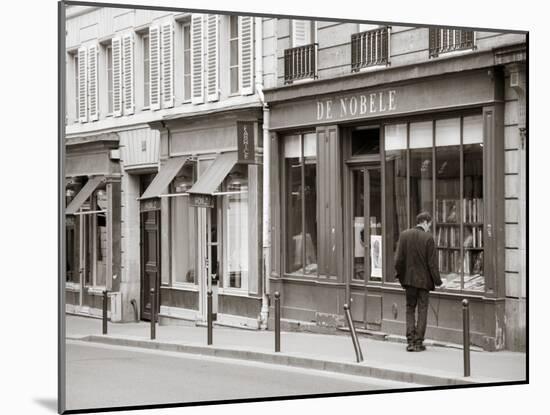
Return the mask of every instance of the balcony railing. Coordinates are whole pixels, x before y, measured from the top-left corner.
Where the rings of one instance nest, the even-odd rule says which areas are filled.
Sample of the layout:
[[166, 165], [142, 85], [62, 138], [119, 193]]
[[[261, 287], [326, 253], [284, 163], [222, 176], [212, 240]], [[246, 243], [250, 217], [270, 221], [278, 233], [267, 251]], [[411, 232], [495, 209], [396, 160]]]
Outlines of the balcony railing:
[[440, 54], [449, 52], [474, 48], [474, 32], [469, 30], [449, 29], [430, 28], [429, 31], [430, 46], [429, 44], [430, 57], [436, 57]]
[[317, 78], [317, 43], [292, 48], [284, 50], [284, 80], [285, 84], [291, 83], [297, 80], [313, 78]]
[[351, 36], [351, 68], [352, 72], [358, 71], [362, 68], [381, 65], [387, 65], [389, 60], [389, 29], [386, 27], [353, 34]]

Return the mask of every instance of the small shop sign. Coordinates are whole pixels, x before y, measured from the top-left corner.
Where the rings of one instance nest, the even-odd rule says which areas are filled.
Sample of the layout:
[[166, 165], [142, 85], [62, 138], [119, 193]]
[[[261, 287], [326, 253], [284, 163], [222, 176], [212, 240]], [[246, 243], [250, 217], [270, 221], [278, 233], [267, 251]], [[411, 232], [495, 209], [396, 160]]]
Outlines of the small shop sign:
[[203, 194], [190, 194], [190, 205], [195, 207], [212, 208], [214, 207], [213, 195]]
[[237, 121], [237, 131], [238, 153], [238, 159], [237, 163], [242, 164], [250, 164], [255, 163], [255, 156], [254, 133], [254, 122], [249, 122]]

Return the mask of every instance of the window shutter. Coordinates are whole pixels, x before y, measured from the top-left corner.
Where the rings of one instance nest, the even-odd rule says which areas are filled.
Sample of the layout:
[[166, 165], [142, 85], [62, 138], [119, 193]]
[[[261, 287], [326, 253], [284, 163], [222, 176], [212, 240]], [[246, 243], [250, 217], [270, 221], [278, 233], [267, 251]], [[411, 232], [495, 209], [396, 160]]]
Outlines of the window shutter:
[[312, 43], [311, 38], [311, 21], [305, 20], [292, 20], [292, 47], [296, 47], [306, 45]]
[[88, 122], [87, 111], [87, 50], [84, 46], [78, 49], [78, 107], [77, 111], [79, 122]]
[[242, 95], [249, 95], [253, 93], [253, 18], [249, 16], [239, 16], [239, 43], [240, 61], [239, 70], [240, 78], [240, 87]]
[[133, 69], [134, 71], [133, 52], [133, 34], [128, 34], [123, 36], [123, 90], [124, 114], [129, 115], [134, 113], [134, 76]]
[[192, 14], [191, 42], [192, 68], [191, 72], [192, 94], [192, 103], [197, 104], [204, 102], [204, 89], [203, 66], [203, 15], [199, 14]]
[[219, 76], [218, 72], [219, 58], [219, 20], [217, 15], [207, 15], [207, 87], [208, 101], [217, 101], [219, 98]]
[[121, 37], [116, 37], [112, 39], [112, 66], [113, 88], [113, 103], [112, 107], [114, 116], [122, 116], [122, 67], [121, 44]]
[[174, 106], [174, 65], [173, 36], [174, 30], [172, 21], [162, 25], [162, 46], [161, 50], [162, 58], [162, 104], [164, 108], [170, 108]]
[[89, 117], [90, 121], [94, 121], [98, 120], [99, 111], [98, 110], [98, 74], [97, 69], [98, 49], [97, 45], [93, 45], [88, 48], [88, 97]]
[[150, 102], [150, 106], [151, 110], [156, 110], [160, 109], [160, 31], [158, 26], [151, 26], [149, 29], [149, 48], [150, 58], [149, 62], [150, 66], [149, 74]]

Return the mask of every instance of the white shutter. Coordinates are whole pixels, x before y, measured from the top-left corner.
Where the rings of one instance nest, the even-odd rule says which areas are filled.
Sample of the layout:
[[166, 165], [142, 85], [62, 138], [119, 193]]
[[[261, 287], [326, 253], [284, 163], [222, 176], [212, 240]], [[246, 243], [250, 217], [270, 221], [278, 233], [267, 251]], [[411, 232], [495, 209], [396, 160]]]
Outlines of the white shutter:
[[98, 45], [93, 45], [88, 48], [88, 96], [89, 118], [90, 121], [94, 121], [98, 120], [99, 111], [98, 108], [98, 69], [97, 71], [98, 63], [97, 64], [98, 56]]
[[123, 94], [124, 114], [129, 115], [134, 113], [134, 71], [133, 48], [133, 34], [127, 34], [123, 36], [123, 66]]
[[217, 101], [219, 98], [219, 75], [218, 71], [219, 61], [219, 22], [218, 15], [208, 15], [207, 20], [207, 87], [208, 101]]
[[169, 108], [174, 106], [174, 66], [173, 35], [174, 31], [172, 22], [170, 22], [162, 25], [162, 47], [161, 51], [162, 59], [162, 104], [164, 108]]
[[114, 116], [122, 116], [122, 65], [121, 42], [121, 37], [114, 37], [112, 40], [112, 67], [113, 89], [112, 98], [113, 96], [113, 103], [112, 107]]
[[77, 111], [79, 122], [88, 122], [87, 111], [87, 49], [84, 47], [80, 47], [78, 50], [78, 107]]
[[199, 14], [192, 14], [191, 41], [191, 52], [192, 62], [191, 75], [192, 103], [197, 104], [204, 102], [204, 90], [203, 67], [203, 15]]
[[149, 61], [150, 67], [149, 73], [150, 105], [151, 110], [156, 110], [160, 109], [160, 31], [158, 26], [151, 26], [149, 29], [149, 49], [150, 57]]
[[253, 18], [249, 16], [239, 16], [239, 63], [240, 89], [242, 95], [249, 95], [253, 93]]
[[292, 20], [292, 47], [296, 47], [306, 45], [312, 43], [311, 38], [311, 21], [305, 20]]

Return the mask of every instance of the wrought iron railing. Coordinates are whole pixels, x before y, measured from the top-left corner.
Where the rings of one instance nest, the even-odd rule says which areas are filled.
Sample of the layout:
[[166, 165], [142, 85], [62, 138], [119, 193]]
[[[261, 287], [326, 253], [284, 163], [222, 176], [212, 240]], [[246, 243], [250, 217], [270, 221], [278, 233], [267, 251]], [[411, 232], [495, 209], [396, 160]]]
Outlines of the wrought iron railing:
[[291, 83], [296, 80], [313, 78], [317, 78], [317, 43], [300, 46], [284, 50], [284, 84]]
[[429, 43], [430, 41], [429, 49], [430, 57], [436, 57], [442, 53], [475, 48], [474, 41], [474, 32], [469, 30], [450, 29], [429, 28]]
[[362, 68], [380, 65], [387, 65], [389, 61], [389, 29], [386, 27], [357, 33], [351, 35], [351, 68], [352, 72], [358, 71]]

